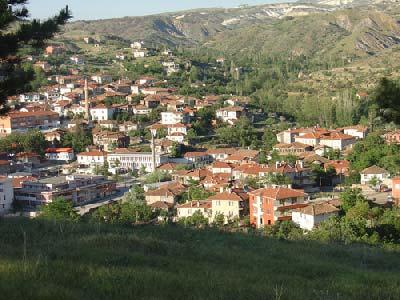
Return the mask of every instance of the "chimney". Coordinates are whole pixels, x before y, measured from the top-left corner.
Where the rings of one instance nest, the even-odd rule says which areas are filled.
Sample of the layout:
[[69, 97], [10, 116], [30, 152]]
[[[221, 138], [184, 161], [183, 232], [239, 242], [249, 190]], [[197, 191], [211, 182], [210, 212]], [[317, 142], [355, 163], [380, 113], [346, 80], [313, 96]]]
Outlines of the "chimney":
[[222, 187], [220, 187], [220, 193], [223, 193], [224, 192], [224, 188]]
[[200, 203], [201, 202], [197, 201], [197, 207], [200, 207]]
[[277, 160], [275, 164], [277, 169], [278, 168], [280, 167], [280, 162], [278, 161]]

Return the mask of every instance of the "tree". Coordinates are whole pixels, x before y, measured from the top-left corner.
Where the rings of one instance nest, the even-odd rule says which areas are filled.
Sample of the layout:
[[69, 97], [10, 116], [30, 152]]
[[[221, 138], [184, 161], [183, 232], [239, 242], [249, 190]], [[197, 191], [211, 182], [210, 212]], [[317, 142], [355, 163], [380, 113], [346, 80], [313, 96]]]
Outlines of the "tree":
[[203, 215], [201, 211], [197, 210], [192, 215], [192, 216], [180, 219], [180, 223], [184, 224], [186, 226], [199, 227], [203, 227], [208, 225], [208, 219]]
[[145, 199], [144, 190], [142, 187], [135, 185], [135, 186], [131, 188], [128, 192], [124, 194], [124, 196], [122, 200], [122, 202], [126, 202], [137, 203], [141, 204], [145, 203]]
[[380, 185], [382, 181], [378, 178], [375, 176], [373, 176], [369, 181], [369, 185], [374, 189], [375, 189]]
[[[4, 102], [8, 95], [14, 95], [26, 89], [26, 85], [34, 78], [34, 71], [25, 72], [21, 64], [21, 60], [17, 56], [19, 49], [27, 45], [37, 49], [43, 47], [45, 41], [51, 38], [55, 33], [59, 31], [61, 25], [63, 25], [72, 17], [68, 8], [68, 6], [57, 15], [43, 22], [37, 19], [28, 20], [29, 12], [25, 5], [28, 3], [28, 0], [0, 0], [0, 69], [5, 72], [5, 80], [0, 81], [0, 104], [4, 110]], [[16, 30], [9, 29], [16, 24], [19, 24]]]
[[170, 174], [169, 173], [156, 170], [156, 171], [147, 175], [145, 179], [145, 183], [148, 184], [152, 184], [161, 182], [170, 181], [172, 178]]
[[86, 147], [92, 144], [92, 139], [91, 135], [86, 132], [85, 131], [81, 126], [76, 126], [73, 130], [66, 133], [63, 138], [62, 143], [64, 147], [69, 147], [73, 148], [76, 153], [82, 152], [85, 151]]
[[176, 142], [173, 142], [173, 143], [171, 147], [171, 157], [177, 158], [182, 157], [182, 148], [180, 144]]
[[379, 107], [379, 112], [382, 116], [387, 122], [393, 122], [400, 125], [400, 87], [399, 83], [392, 80], [386, 78], [382, 78], [373, 95], [373, 100], [375, 104]]
[[265, 185], [289, 185], [293, 182], [292, 181], [289, 177], [284, 174], [275, 173], [271, 173], [260, 179], [260, 182], [264, 184]]
[[303, 231], [298, 225], [291, 221], [281, 221], [283, 222], [278, 222], [271, 226], [266, 226], [265, 228], [265, 232], [267, 236], [280, 239], [287, 239], [294, 240], [301, 239], [303, 235]]
[[214, 226], [219, 227], [223, 227], [225, 223], [225, 216], [221, 213], [217, 213], [214, 218], [213, 223]]
[[271, 129], [266, 129], [264, 132], [262, 139], [263, 146], [265, 147], [267, 151], [271, 151], [274, 145], [275, 145], [278, 143], [276, 135]]
[[79, 219], [79, 215], [74, 211], [73, 206], [71, 201], [67, 201], [61, 197], [55, 199], [50, 203], [46, 205], [41, 206], [40, 213], [40, 217], [46, 219], [60, 221], [75, 221]]
[[364, 196], [362, 194], [360, 189], [353, 189], [347, 188], [342, 194], [341, 192], [340, 198], [342, 202], [342, 209], [346, 212], [347, 212], [359, 202], [365, 202], [366, 200]]

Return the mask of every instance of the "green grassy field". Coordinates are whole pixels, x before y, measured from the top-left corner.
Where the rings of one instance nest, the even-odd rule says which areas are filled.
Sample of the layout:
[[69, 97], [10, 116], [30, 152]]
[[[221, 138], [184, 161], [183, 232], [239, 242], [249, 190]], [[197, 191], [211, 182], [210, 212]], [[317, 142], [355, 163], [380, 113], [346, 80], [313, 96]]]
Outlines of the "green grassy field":
[[348, 246], [328, 245], [311, 242], [294, 242], [270, 240], [259, 237], [240, 234], [232, 234], [201, 230], [197, 231], [175, 227], [143, 227], [137, 228], [105, 225], [75, 224], [64, 225], [15, 219], [17, 220], [0, 220], [0, 299], [213, 299], [400, 299], [400, 253], [385, 251], [364, 246]]

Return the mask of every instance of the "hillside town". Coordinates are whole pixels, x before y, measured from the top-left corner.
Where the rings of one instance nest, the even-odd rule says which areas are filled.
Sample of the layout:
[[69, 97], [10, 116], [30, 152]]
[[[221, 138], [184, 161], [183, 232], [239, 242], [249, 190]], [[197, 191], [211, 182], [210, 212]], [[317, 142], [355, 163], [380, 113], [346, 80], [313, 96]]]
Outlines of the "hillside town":
[[[368, 137], [370, 130], [369, 126], [358, 125], [339, 128], [324, 128], [317, 124], [311, 127], [297, 128], [295, 123], [288, 122], [284, 116], [274, 113], [267, 115], [253, 108], [249, 97], [214, 93], [198, 97], [178, 94], [179, 87], [169, 82], [171, 74], [179, 72], [185, 67], [177, 63], [173, 51], [146, 48], [143, 42], [132, 42], [128, 55], [118, 51], [117, 60], [133, 59], [140, 60], [149, 57], [158, 57], [163, 78], [140, 74], [135, 80], [119, 78], [103, 72], [89, 73], [82, 67], [87, 63], [83, 56], [72, 55], [62, 75], [55, 66], [34, 57], [27, 57], [44, 77], [44, 83], [35, 91], [10, 96], [7, 101], [11, 110], [0, 118], [0, 131], [3, 143], [0, 164], [1, 179], [0, 214], [37, 216], [41, 207], [61, 198], [70, 201], [81, 215], [124, 199], [124, 195], [139, 187], [144, 195], [146, 205], [159, 214], [153, 222], [164, 221], [177, 222], [201, 215], [209, 223], [235, 224], [260, 228], [283, 221], [293, 221], [305, 230], [311, 230], [320, 223], [338, 214], [341, 207], [340, 195], [350, 178], [358, 177], [351, 184], [353, 188], [360, 189], [368, 201], [381, 208], [400, 205], [400, 178], [390, 171], [376, 165], [370, 165], [355, 174], [348, 157], [356, 146]], [[261, 119], [273, 120], [267, 135], [264, 126], [254, 129], [249, 144], [228, 140], [248, 122], [256, 123]], [[387, 131], [381, 137], [388, 145], [400, 143], [400, 131]], [[56, 57], [67, 51], [61, 46], [49, 45], [45, 50], [45, 57]], [[20, 136], [28, 140], [22, 147], [12, 140], [13, 136]], [[84, 43], [101, 47], [93, 38], [85, 38]], [[215, 61], [215, 68], [221, 67], [225, 60], [221, 57]], [[225, 132], [228, 137], [224, 139], [217, 138]], [[42, 140], [40, 145], [35, 144], [34, 139]], [[256, 140], [267, 140], [257, 144]]]

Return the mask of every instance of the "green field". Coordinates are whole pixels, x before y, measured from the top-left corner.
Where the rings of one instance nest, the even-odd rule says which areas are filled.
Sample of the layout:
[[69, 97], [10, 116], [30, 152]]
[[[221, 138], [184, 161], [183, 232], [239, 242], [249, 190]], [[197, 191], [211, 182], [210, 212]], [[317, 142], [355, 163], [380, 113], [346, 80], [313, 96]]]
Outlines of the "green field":
[[17, 219], [13, 220], [0, 220], [0, 299], [213, 299], [400, 299], [400, 256], [398, 252], [390, 252], [365, 246], [345, 246], [320, 244], [313, 242], [294, 242], [270, 240], [256, 236], [223, 233], [210, 230], [192, 230], [169, 226], [149, 227], [128, 227], [107, 225], [75, 224], [60, 224]]

